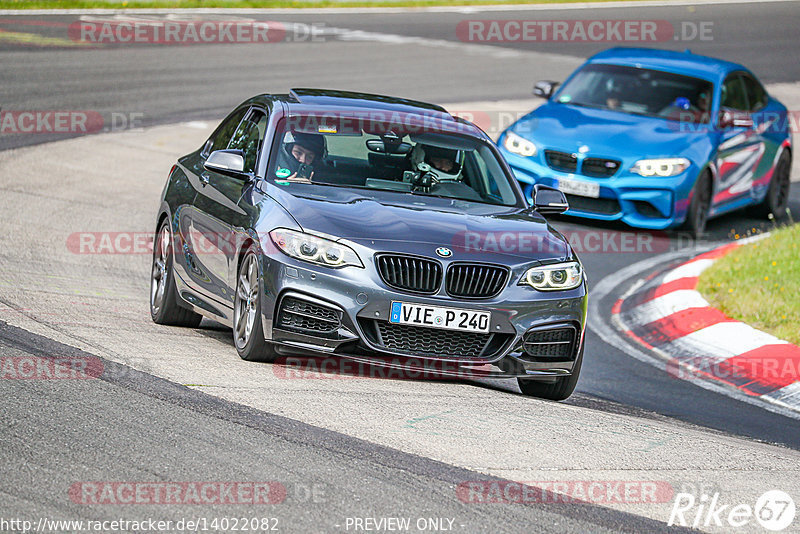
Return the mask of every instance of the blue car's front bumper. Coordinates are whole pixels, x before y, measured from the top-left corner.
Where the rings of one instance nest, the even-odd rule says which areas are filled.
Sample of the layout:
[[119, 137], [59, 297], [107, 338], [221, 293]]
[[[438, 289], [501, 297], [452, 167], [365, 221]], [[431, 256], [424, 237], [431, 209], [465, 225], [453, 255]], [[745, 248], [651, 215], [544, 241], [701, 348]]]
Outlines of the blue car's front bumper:
[[523, 188], [526, 198], [529, 198], [534, 183], [558, 188], [559, 179], [577, 182], [591, 182], [599, 185], [599, 198], [568, 194], [570, 208], [565, 214], [600, 220], [619, 220], [631, 226], [648, 229], [665, 229], [678, 226], [685, 220], [689, 197], [699, 171], [694, 164], [677, 176], [646, 178], [628, 171], [624, 164], [613, 177], [600, 178], [558, 171], [551, 168], [541, 161], [541, 154], [531, 157], [523, 157], [513, 153], [500, 146], [500, 151]]

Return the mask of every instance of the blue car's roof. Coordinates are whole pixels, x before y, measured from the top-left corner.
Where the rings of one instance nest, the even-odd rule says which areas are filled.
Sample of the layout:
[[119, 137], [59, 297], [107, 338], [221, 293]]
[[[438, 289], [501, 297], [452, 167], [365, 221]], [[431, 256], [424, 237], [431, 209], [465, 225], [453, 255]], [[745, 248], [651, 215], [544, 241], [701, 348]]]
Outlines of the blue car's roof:
[[687, 75], [710, 80], [715, 80], [732, 71], [741, 70], [746, 71], [747, 69], [741, 65], [723, 60], [695, 54], [688, 52], [642, 48], [625, 48], [621, 47], [604, 50], [588, 59], [587, 63], [594, 63], [641, 67]]

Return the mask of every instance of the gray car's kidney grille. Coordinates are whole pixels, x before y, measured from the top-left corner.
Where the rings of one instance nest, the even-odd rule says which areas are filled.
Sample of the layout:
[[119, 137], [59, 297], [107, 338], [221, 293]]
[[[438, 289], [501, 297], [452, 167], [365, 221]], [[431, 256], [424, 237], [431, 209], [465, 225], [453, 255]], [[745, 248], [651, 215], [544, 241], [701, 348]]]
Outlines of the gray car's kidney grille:
[[389, 350], [394, 351], [420, 355], [465, 358], [477, 358], [481, 357], [493, 334], [474, 333], [407, 325], [394, 324], [382, 321], [376, 321], [379, 334], [379, 344]]
[[455, 263], [450, 266], [447, 271], [446, 290], [448, 294], [455, 297], [476, 298], [487, 298], [497, 295], [506, 285], [508, 278], [508, 269], [503, 267], [481, 264]]
[[406, 291], [431, 294], [437, 292], [441, 284], [442, 276], [442, 267], [438, 262], [413, 256], [383, 254], [376, 257], [376, 261], [379, 273], [384, 283], [391, 287]]
[[303, 333], [329, 333], [337, 331], [341, 324], [340, 313], [333, 309], [291, 296], [286, 296], [281, 302], [277, 324], [278, 328], [297, 331]]

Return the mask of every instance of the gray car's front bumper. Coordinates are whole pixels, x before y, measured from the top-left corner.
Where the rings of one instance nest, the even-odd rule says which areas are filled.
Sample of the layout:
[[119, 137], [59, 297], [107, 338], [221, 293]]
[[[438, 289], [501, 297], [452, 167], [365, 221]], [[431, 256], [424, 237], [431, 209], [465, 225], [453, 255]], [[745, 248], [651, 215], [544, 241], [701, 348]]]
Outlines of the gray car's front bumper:
[[[508, 285], [497, 297], [478, 300], [454, 299], [443, 293], [432, 295], [419, 295], [397, 291], [385, 286], [375, 273], [374, 267], [333, 269], [313, 266], [282, 255], [265, 255], [262, 260], [265, 293], [262, 317], [265, 337], [290, 353], [305, 351], [314, 354], [332, 354], [368, 364], [421, 372], [434, 370], [442, 376], [471, 376], [503, 377], [524, 376], [534, 378], [551, 379], [571, 374], [583, 342], [586, 319], [586, 286], [556, 293], [543, 293], [526, 286], [517, 286], [514, 272]], [[388, 321], [391, 301], [399, 301], [467, 309], [491, 310], [490, 332], [497, 335], [496, 351], [481, 358], [460, 358], [454, 356], [391, 350], [377, 344], [374, 336], [367, 331], [371, 321]], [[341, 324], [335, 331], [322, 334], [281, 327], [277, 321], [282, 299], [289, 295], [341, 311]], [[576, 330], [576, 339], [569, 359], [531, 358], [523, 351], [522, 338], [531, 328], [570, 325]]]

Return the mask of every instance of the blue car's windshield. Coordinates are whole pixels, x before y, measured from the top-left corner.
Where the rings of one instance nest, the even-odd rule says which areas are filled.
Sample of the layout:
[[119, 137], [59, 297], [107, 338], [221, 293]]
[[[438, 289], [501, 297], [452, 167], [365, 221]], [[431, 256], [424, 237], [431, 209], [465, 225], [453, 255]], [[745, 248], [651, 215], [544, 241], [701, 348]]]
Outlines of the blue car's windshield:
[[713, 85], [708, 81], [692, 77], [654, 70], [624, 66], [597, 64], [590, 64], [583, 68], [558, 91], [554, 98], [557, 103], [606, 109], [634, 114], [660, 117], [670, 120], [697, 123], [709, 123]]
[[[510, 179], [504, 171], [501, 163], [488, 144], [471, 136], [443, 130], [443, 122], [418, 120], [414, 125], [408, 123], [419, 118], [399, 117], [399, 124], [371, 121], [338, 113], [315, 116], [292, 116], [279, 123], [267, 176], [278, 183], [283, 182], [387, 191], [509, 206], [519, 203]], [[451, 121], [450, 127], [459, 125]]]

